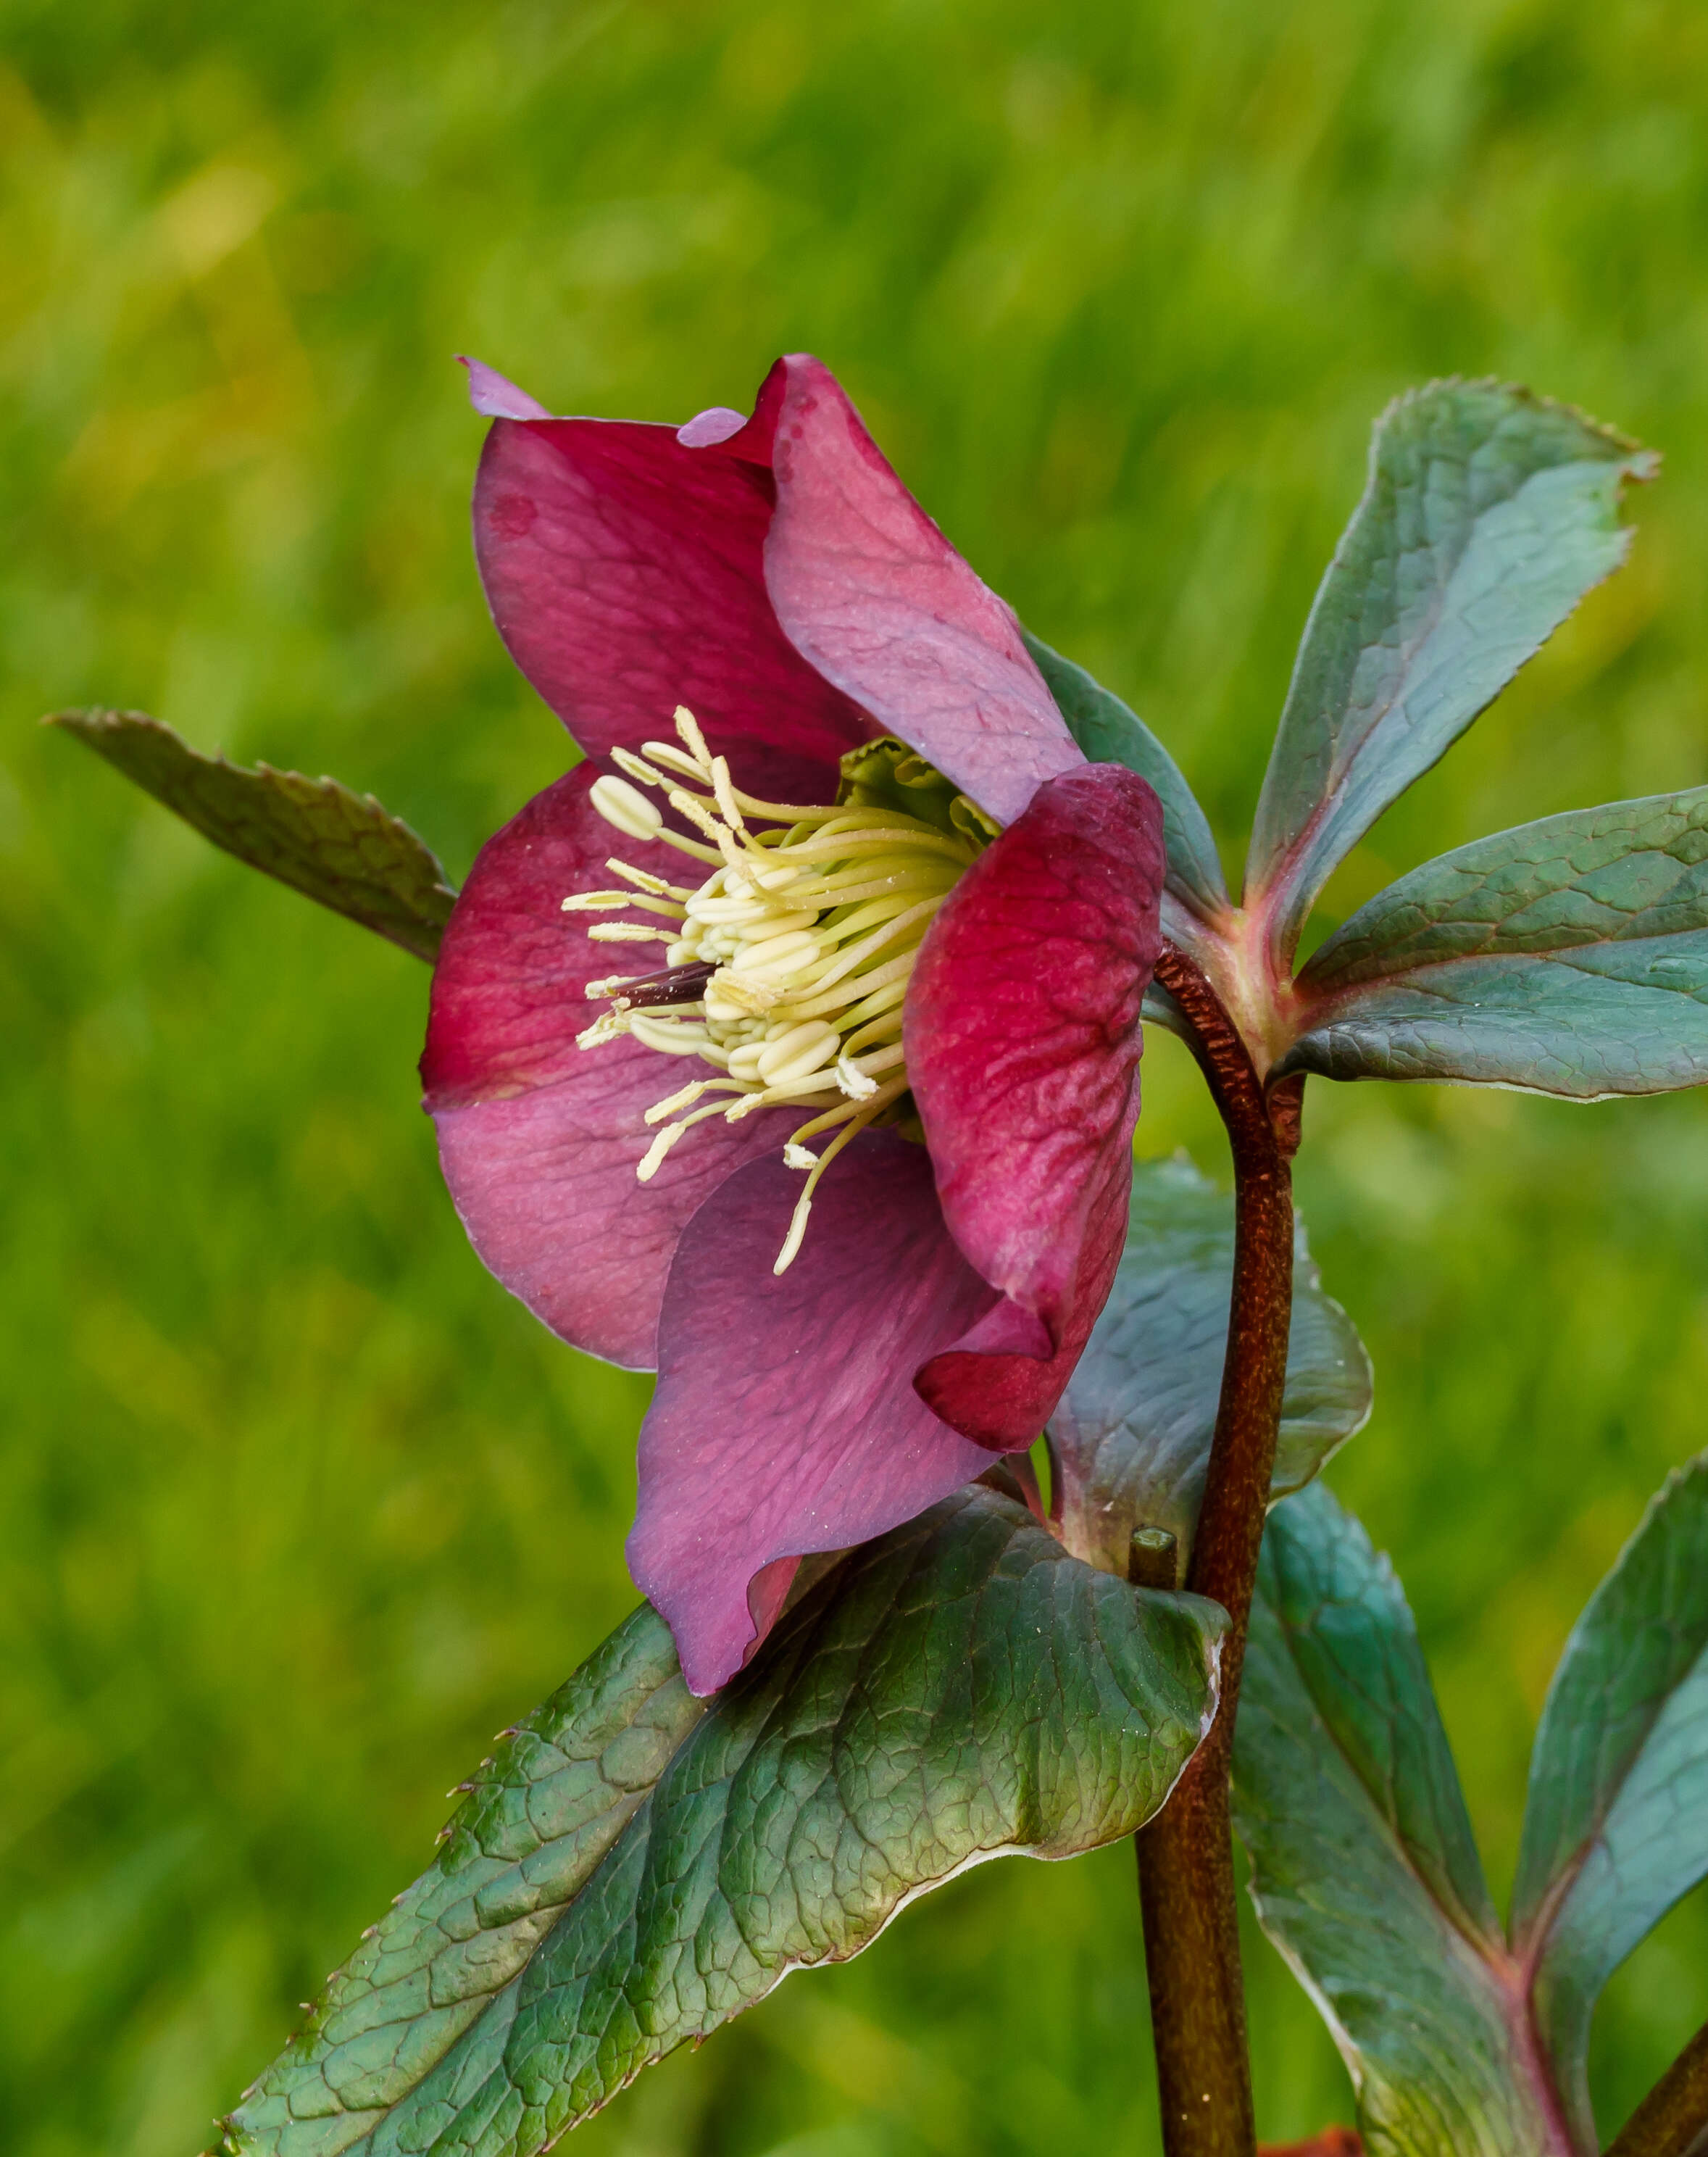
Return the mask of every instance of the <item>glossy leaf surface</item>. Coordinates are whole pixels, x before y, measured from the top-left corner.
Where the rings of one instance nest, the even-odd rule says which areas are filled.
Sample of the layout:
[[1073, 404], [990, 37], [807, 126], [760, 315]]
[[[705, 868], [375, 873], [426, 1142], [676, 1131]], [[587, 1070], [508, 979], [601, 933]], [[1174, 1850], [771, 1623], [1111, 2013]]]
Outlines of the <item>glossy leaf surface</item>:
[[1526, 2037], [1518, 1988], [1474, 1848], [1459, 1785], [1409, 1610], [1387, 1561], [1374, 1552], [1363, 1530], [1320, 1484], [1280, 1506], [1269, 1520], [1246, 1657], [1235, 1743], [1234, 1820], [1252, 1862], [1252, 1894], [1261, 1923], [1324, 2013], [1352, 2077], [1371, 2157], [1556, 2157], [1572, 2149]]
[[1167, 867], [1164, 920], [1165, 934], [1189, 945], [1194, 939], [1194, 918], [1211, 921], [1230, 907], [1219, 857], [1207, 821], [1178, 766], [1157, 737], [1119, 698], [1097, 682], [1086, 670], [1022, 630], [1025, 642], [1079, 748], [1091, 762], [1118, 762], [1147, 780], [1162, 803]]
[[1592, 2010], [1606, 1979], [1674, 1903], [1708, 1872], [1708, 1454], [1680, 1469], [1657, 1495], [1630, 1543], [1575, 1627], [1551, 1686], [1534, 1748], [1512, 1919], [1515, 1948], [1535, 1969], [1536, 2015], [1582, 2139], [1595, 2146], [1585, 2063]]
[[1133, 1831], [1161, 1804], [1212, 1717], [1223, 1613], [1202, 1599], [1140, 1592], [1076, 1562], [1011, 1500], [977, 1485], [841, 1562], [785, 1616], [749, 1668], [711, 1701], [686, 1693], [663, 1622], [643, 1605], [476, 1779], [437, 1861], [367, 1938], [291, 2045], [228, 2122], [227, 2150], [278, 2157], [435, 2151], [526, 2157], [613, 2097], [644, 2067], [753, 2005], [792, 1969], [857, 1954], [910, 1898], [981, 1861], [1009, 1852], [1064, 1857]]
[[125, 775], [223, 850], [431, 962], [455, 898], [438, 862], [420, 839], [370, 796], [358, 796], [333, 780], [276, 770], [264, 764], [250, 770], [195, 751], [168, 725], [141, 713], [96, 709], [54, 713], [50, 722], [77, 735]]
[[[1108, 1570], [1124, 1571], [1131, 1532], [1140, 1524], [1165, 1527], [1177, 1536], [1184, 1561], [1199, 1511], [1220, 1389], [1231, 1297], [1234, 1203], [1183, 1160], [1142, 1163], [1135, 1168], [1127, 1243], [1114, 1290], [1049, 1429], [1062, 1532], [1070, 1547]], [[1369, 1359], [1346, 1313], [1324, 1293], [1301, 1227], [1297, 1236], [1287, 1386], [1272, 1489], [1275, 1498], [1301, 1487], [1369, 1415], [1373, 1381]]]
[[1419, 867], [1360, 909], [1314, 953], [1299, 980], [1305, 1031], [1278, 1066], [1335, 1077], [1443, 1079], [1500, 1084], [1582, 1099], [1667, 1090], [1708, 1079], [1708, 787], [1556, 816], [1477, 842]]
[[1264, 907], [1281, 960], [1289, 960], [1309, 910], [1332, 870], [1394, 800], [1437, 761], [1589, 590], [1622, 562], [1629, 540], [1617, 516], [1623, 482], [1651, 474], [1654, 460], [1620, 435], [1520, 389], [1484, 382], [1444, 382], [1401, 397], [1376, 425], [1366, 490], [1323, 580], [1304, 634], [1259, 802], [1247, 875], [1248, 901]]

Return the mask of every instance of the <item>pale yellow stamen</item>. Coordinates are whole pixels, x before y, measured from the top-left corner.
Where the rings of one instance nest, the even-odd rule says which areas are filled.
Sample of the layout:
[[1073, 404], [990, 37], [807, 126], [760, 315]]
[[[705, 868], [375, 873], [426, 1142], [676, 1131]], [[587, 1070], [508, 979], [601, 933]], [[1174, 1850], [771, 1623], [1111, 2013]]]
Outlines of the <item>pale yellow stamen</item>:
[[780, 1085], [822, 1070], [826, 1063], [833, 1059], [841, 1037], [835, 1028], [821, 1021], [809, 1021], [795, 1027], [764, 1045], [758, 1059], [758, 1075], [769, 1085]]
[[561, 910], [565, 912], [604, 911], [624, 908], [635, 908], [660, 917], [678, 922], [687, 918], [682, 904], [629, 891], [608, 891], [571, 894], [561, 902]]
[[686, 705], [678, 704], [672, 713], [673, 722], [687, 749], [702, 769], [709, 769], [712, 760], [709, 751], [695, 716]]
[[838, 1058], [835, 1068], [837, 1084], [846, 1094], [854, 1099], [867, 1099], [877, 1090], [876, 1081], [854, 1064], [845, 1056]]
[[577, 1048], [588, 1050], [629, 1033], [631, 1021], [619, 1011], [608, 1011], [595, 1020], [592, 1025], [577, 1036]]
[[590, 940], [606, 942], [661, 942], [668, 944], [677, 940], [669, 931], [648, 928], [637, 924], [599, 924], [586, 931]]
[[784, 991], [760, 980], [725, 970], [712, 977], [705, 1000], [708, 1019], [728, 1022], [758, 1017], [774, 1008], [782, 999]]
[[662, 788], [666, 783], [661, 774], [644, 758], [625, 748], [619, 746], [611, 750], [612, 760], [629, 778], [649, 787]]
[[671, 884], [661, 878], [615, 858], [610, 858], [604, 865], [613, 873], [625, 879], [642, 892], [668, 898], [684, 903], [694, 895], [690, 890]]
[[595, 781], [590, 791], [591, 804], [606, 821], [631, 837], [644, 841], [656, 837], [662, 826], [662, 818], [656, 808], [625, 780], [606, 775]]
[[656, 1124], [676, 1114], [678, 1110], [690, 1106], [704, 1094], [714, 1087], [729, 1084], [728, 1081], [706, 1080], [690, 1083], [677, 1092], [655, 1104], [645, 1111], [643, 1120], [648, 1125]]
[[697, 1029], [687, 1023], [677, 1023], [663, 1018], [637, 1012], [628, 1015], [628, 1030], [646, 1046], [666, 1053], [680, 1055], [704, 1054], [707, 1045]]
[[817, 1158], [808, 1174], [807, 1181], [796, 1206], [785, 1238], [773, 1269], [774, 1276], [780, 1276], [790, 1267], [800, 1250], [810, 1213], [813, 1195], [825, 1171], [861, 1130], [867, 1127], [887, 1103], [876, 1100], [850, 1119], [845, 1127]]
[[724, 820], [733, 832], [743, 837], [747, 836], [745, 825], [733, 791], [728, 761], [721, 756], [713, 760], [711, 773], [716, 800]]
[[693, 758], [671, 744], [650, 740], [643, 744], [643, 754], [650, 764], [702, 784], [706, 780], [707, 774]]
[[[784, 1272], [800, 1248], [817, 1184], [828, 1166], [873, 1120], [908, 1114], [902, 1008], [920, 944], [944, 901], [995, 828], [958, 797], [945, 816], [945, 788], [928, 771], [920, 817], [879, 803], [916, 800], [899, 781], [867, 785], [867, 774], [900, 751], [863, 751], [851, 801], [837, 806], [773, 803], [742, 790], [723, 756], [713, 756], [691, 712], [675, 713], [679, 746], [659, 741], [612, 753], [622, 778], [601, 779], [591, 790], [594, 807], [630, 837], [668, 845], [707, 867], [699, 888], [689, 891], [614, 858], [607, 867], [630, 890], [574, 893], [563, 903], [568, 913], [602, 913], [622, 907], [659, 920], [591, 924], [585, 932], [594, 941], [664, 944], [664, 968], [699, 967], [702, 973], [646, 991], [642, 972], [587, 985], [614, 1006], [579, 1038], [589, 1048], [625, 1034], [659, 1053], [698, 1058], [720, 1074], [683, 1085], [646, 1111], [646, 1124], [661, 1125], [636, 1170], [648, 1181], [686, 1130], [711, 1115], [737, 1122], [764, 1108], [793, 1104], [809, 1115], [785, 1142], [784, 1160], [807, 1177], [774, 1270]], [[671, 828], [642, 786], [661, 795], [687, 830]], [[833, 1134], [821, 1154], [805, 1143], [821, 1133]]]

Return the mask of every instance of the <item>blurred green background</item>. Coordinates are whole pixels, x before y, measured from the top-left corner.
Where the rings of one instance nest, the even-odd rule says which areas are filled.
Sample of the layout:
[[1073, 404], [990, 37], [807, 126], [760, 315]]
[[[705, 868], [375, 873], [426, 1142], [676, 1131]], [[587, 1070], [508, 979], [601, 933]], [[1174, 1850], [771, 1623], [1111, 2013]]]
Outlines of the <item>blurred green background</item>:
[[[834, 364], [923, 502], [1033, 626], [1126, 692], [1175, 748], [1232, 848], [1241, 843], [1300, 621], [1360, 481], [1370, 417], [1400, 387], [1453, 369], [1516, 376], [1626, 426], [1667, 452], [1632, 563], [1343, 871], [1328, 916], [1433, 851], [1545, 811], [1708, 780], [1708, 15], [1685, 1], [881, 0], [327, 4], [327, 0], [0, 0], [0, 2117], [28, 2157], [190, 2157], [358, 1931], [423, 1863], [455, 1781], [630, 1605], [620, 1555], [644, 1387], [558, 1346], [480, 1270], [445, 1201], [414, 1090], [426, 970], [224, 860], [35, 717], [84, 700], [146, 706], [205, 746], [339, 775], [409, 816], [461, 875], [481, 838], [564, 764], [563, 736], [502, 657], [471, 568], [465, 502], [481, 435], [450, 355], [476, 351], [558, 409], [670, 419], [747, 398], [775, 352], [805, 346]], [[1669, 1465], [1708, 1441], [1708, 1113], [1695, 1097], [1577, 1109], [1501, 1094], [1314, 1086], [1299, 1181], [1320, 1256], [1375, 1351], [1377, 1411], [1331, 1477], [1397, 1557], [1417, 1607], [1496, 1884], [1510, 1876], [1531, 1726], [1569, 1622]], [[797, 1981], [582, 2131], [586, 2157], [978, 2157], [1156, 2148], [1129, 1853], [988, 1868], [908, 1913], [862, 1962]], [[1689, 1902], [1625, 1969], [1597, 2023], [1597, 2095], [1610, 2130], [1708, 2010], [1708, 1908]], [[1277, 1959], [1249, 1953], [1261, 2120], [1278, 2137], [1351, 2110], [1334, 2050]], [[1154, 1045], [1141, 1146], [1224, 1170], [1219, 1137], [1178, 1052]]]

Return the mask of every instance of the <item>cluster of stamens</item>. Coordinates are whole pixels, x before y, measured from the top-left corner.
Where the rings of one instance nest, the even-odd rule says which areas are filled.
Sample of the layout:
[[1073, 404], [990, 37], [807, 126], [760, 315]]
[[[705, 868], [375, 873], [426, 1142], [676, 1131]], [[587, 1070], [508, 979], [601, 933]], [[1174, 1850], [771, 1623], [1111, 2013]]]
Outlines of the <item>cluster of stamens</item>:
[[[594, 806], [619, 831], [636, 840], [662, 842], [712, 870], [695, 888], [676, 885], [614, 857], [605, 865], [629, 888], [575, 893], [562, 902], [568, 913], [631, 909], [646, 919], [594, 924], [587, 934], [600, 944], [662, 944], [661, 970], [589, 982], [586, 993], [610, 1006], [578, 1039], [585, 1049], [627, 1034], [659, 1052], [696, 1058], [715, 1068], [716, 1076], [693, 1079], [646, 1110], [646, 1123], [661, 1127], [636, 1171], [645, 1182], [692, 1125], [717, 1115], [735, 1122], [764, 1107], [788, 1104], [808, 1112], [784, 1145], [784, 1160], [807, 1178], [774, 1270], [781, 1274], [798, 1253], [819, 1178], [858, 1131], [879, 1120], [905, 1121], [910, 1111], [902, 1037], [903, 1006], [919, 944], [954, 883], [995, 831], [984, 815], [898, 743], [856, 754], [844, 806], [821, 808], [764, 801], [735, 788], [725, 759], [711, 755], [692, 713], [680, 707], [674, 716], [680, 743], [646, 742], [643, 754], [612, 752], [625, 778], [601, 777], [590, 791]], [[881, 760], [884, 787], [862, 786], [861, 759]], [[667, 827], [656, 792], [697, 837]], [[926, 814], [915, 816], [891, 805], [912, 790]], [[815, 1153], [807, 1141], [829, 1135], [829, 1143]]]

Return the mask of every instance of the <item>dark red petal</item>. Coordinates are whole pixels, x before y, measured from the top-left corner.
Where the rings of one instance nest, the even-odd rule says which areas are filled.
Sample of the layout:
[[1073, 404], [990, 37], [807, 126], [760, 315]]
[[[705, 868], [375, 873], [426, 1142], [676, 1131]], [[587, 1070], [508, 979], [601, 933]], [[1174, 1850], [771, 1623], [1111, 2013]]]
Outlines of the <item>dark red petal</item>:
[[1084, 762], [1024, 644], [1011, 609], [981, 582], [901, 484], [828, 369], [806, 356], [786, 360], [787, 380], [773, 450], [778, 503], [764, 555], [766, 580], [783, 630], [814, 667], [1005, 824], [1017, 817], [1040, 782]]
[[908, 1381], [922, 1356], [965, 1332], [993, 1299], [945, 1233], [925, 1151], [886, 1130], [863, 1133], [825, 1173], [800, 1254], [780, 1279], [771, 1273], [803, 1181], [776, 1160], [755, 1162], [732, 1176], [684, 1230], [670, 1274], [659, 1330], [659, 1383], [639, 1443], [640, 1503], [627, 1552], [633, 1578], [670, 1622], [689, 1686], [703, 1695], [728, 1681], [779, 1610], [796, 1557], [857, 1544], [910, 1518], [982, 1472], [990, 1457], [925, 1408]]
[[[695, 712], [713, 747], [732, 758], [738, 782], [829, 800], [839, 755], [877, 731], [849, 699], [814, 671], [781, 634], [764, 584], [763, 546], [774, 508], [769, 442], [783, 378], [774, 368], [753, 419], [723, 437], [694, 420], [682, 432], [666, 425], [579, 419], [496, 420], [482, 455], [473, 509], [477, 559], [494, 618], [516, 662], [590, 755], [671, 735], [671, 713], [679, 703]], [[520, 394], [482, 379], [490, 402]]]
[[668, 1057], [625, 1039], [582, 1052], [574, 1039], [604, 1008], [583, 994], [588, 979], [649, 970], [661, 961], [662, 945], [594, 945], [584, 932], [594, 921], [622, 917], [563, 914], [560, 901], [571, 892], [616, 885], [604, 862], [613, 854], [669, 879], [679, 874], [683, 857], [661, 845], [642, 846], [614, 831], [586, 801], [596, 770], [583, 764], [541, 794], [485, 847], [454, 909], [435, 969], [422, 1074], [448, 1187], [477, 1252], [492, 1272], [556, 1332], [576, 1346], [629, 1367], [651, 1367], [664, 1279], [682, 1225], [733, 1168], [780, 1143], [798, 1118], [767, 1109], [733, 1127], [714, 1117], [686, 1134], [648, 1185], [637, 1183], [634, 1168], [655, 1135], [641, 1121], [645, 1109], [696, 1077], [717, 1075], [697, 1060]]
[[904, 1012], [905, 1060], [930, 1150], [946, 1224], [970, 1263], [1006, 1298], [947, 1351], [933, 1356], [915, 1378], [923, 1398], [958, 1429], [999, 1450], [1028, 1444], [1052, 1413], [1109, 1293], [1125, 1233], [1141, 1041], [1140, 1006], [1160, 949], [1159, 909], [1164, 862], [1160, 807], [1149, 785], [1119, 765], [1088, 766], [1040, 786], [1030, 807], [963, 876], [922, 945]]

